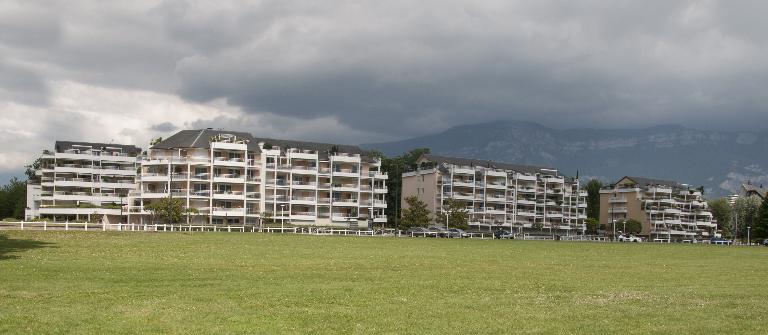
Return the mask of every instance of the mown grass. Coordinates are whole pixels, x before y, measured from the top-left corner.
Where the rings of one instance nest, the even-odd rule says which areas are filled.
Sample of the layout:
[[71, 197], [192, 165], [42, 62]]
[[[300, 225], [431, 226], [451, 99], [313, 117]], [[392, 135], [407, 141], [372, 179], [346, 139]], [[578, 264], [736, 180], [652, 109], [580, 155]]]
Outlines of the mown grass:
[[150, 333], [190, 334], [195, 333], [415, 333], [419, 334], [466, 333], [647, 333], [670, 334], [713, 333], [766, 333], [768, 248], [689, 245], [629, 244], [403, 238], [305, 236], [246, 233], [166, 233], [28, 232], [0, 232], [0, 292], [0, 333], [67, 333], [90, 334]]

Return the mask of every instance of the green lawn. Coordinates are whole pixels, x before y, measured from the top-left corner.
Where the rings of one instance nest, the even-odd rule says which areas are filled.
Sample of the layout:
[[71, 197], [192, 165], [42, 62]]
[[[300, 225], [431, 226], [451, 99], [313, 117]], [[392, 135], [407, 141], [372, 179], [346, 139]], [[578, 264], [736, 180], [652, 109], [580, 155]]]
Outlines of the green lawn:
[[358, 237], [274, 235], [253, 233], [157, 233], [33, 232], [0, 232], [0, 333], [73, 333], [82, 334], [161, 333], [193, 334], [200, 333], [409, 333], [430, 334], [453, 333], [647, 333], [670, 334], [722, 333], [768, 333], [768, 248], [689, 245], [632, 244]]

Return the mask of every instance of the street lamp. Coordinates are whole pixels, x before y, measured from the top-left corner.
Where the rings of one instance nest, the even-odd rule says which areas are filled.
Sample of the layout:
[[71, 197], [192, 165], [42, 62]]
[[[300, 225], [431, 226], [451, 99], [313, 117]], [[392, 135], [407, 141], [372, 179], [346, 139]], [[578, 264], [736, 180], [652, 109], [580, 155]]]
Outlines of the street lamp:
[[750, 234], [750, 232], [751, 226], [747, 226], [747, 241], [748, 245], [751, 245]]

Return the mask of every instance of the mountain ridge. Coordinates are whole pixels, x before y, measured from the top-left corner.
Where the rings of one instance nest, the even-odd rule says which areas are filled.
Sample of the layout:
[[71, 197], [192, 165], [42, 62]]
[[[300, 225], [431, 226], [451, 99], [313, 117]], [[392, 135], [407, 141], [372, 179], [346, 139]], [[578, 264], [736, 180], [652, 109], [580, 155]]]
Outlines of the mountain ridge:
[[768, 131], [739, 132], [731, 131], [700, 130], [673, 124], [668, 124], [642, 128], [611, 129], [581, 128], [558, 129], [527, 121], [495, 121], [455, 126], [441, 132], [392, 142], [361, 144], [363, 148], [379, 150], [390, 156], [397, 155], [417, 147], [429, 147], [434, 154], [492, 160], [516, 164], [549, 166], [560, 170], [563, 174], [574, 175], [578, 170], [582, 176], [601, 179], [606, 182], [614, 181], [625, 175], [633, 175], [675, 180], [679, 182], [697, 186], [705, 186], [707, 193], [713, 196], [721, 196], [738, 192], [740, 184], [750, 180], [754, 183], [768, 183]]

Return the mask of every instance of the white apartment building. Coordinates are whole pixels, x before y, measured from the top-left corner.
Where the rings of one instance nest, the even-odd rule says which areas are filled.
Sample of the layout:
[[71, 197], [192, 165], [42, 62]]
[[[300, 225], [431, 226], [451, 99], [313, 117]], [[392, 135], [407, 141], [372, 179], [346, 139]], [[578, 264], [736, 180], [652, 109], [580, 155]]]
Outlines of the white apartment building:
[[281, 222], [304, 225], [355, 227], [387, 221], [384, 213], [387, 175], [381, 172], [381, 161], [365, 155], [364, 151], [355, 146], [261, 138], [255, 138], [247, 133], [208, 129], [181, 131], [151, 147], [141, 162], [141, 173], [138, 179], [139, 186], [131, 195], [128, 220], [133, 223], [157, 222], [145, 206], [159, 199], [170, 197], [181, 199], [185, 207], [197, 209], [197, 213], [187, 216], [188, 223], [227, 224], [260, 224], [263, 218], [269, 217], [277, 223]]
[[451, 199], [464, 203], [470, 216], [469, 225], [474, 228], [491, 230], [496, 227], [514, 228], [518, 231], [529, 230], [533, 228], [561, 234], [573, 234], [583, 232], [586, 215], [586, 192], [579, 190], [579, 179], [562, 176], [554, 169], [471, 159], [424, 154], [417, 161], [419, 168], [415, 171], [402, 173], [402, 204], [407, 208], [406, 197], [415, 196], [428, 205], [428, 209], [436, 214], [437, 219], [441, 219], [446, 200]]
[[717, 225], [700, 191], [679, 183], [672, 181], [630, 176], [625, 176], [614, 184], [600, 190], [600, 222], [611, 227], [610, 223], [631, 218], [641, 222], [643, 228], [641, 234], [653, 239], [659, 239], [677, 241], [710, 238], [715, 232]]
[[27, 208], [24, 219], [46, 218], [55, 221], [100, 220], [116, 223], [120, 220], [123, 213], [121, 204], [126, 203], [128, 194], [136, 187], [136, 179], [140, 149], [134, 146], [103, 143], [56, 141], [54, 151], [45, 150], [40, 158], [40, 167], [36, 172], [40, 182], [30, 182], [27, 186]]

